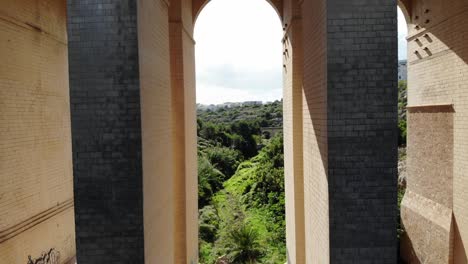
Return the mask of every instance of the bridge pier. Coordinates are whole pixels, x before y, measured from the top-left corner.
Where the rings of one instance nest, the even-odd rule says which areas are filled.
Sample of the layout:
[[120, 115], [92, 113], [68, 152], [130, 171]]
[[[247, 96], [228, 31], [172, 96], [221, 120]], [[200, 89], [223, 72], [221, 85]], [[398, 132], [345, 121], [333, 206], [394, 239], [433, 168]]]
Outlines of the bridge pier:
[[[171, 7], [164, 1], [119, 1], [68, 2], [70, 85], [73, 149], [76, 235], [78, 261], [89, 263], [156, 263], [180, 263], [181, 259], [196, 261], [196, 240], [190, 235], [197, 220], [189, 203], [192, 192], [186, 191], [196, 188], [196, 176], [179, 166], [191, 163], [195, 142], [187, 137], [194, 109], [193, 67], [187, 64], [193, 62], [189, 33], [193, 30], [193, 12], [184, 12], [185, 0]], [[285, 135], [300, 136], [293, 141], [285, 141], [286, 147], [292, 147], [284, 159], [291, 168], [286, 180], [294, 184], [294, 190], [288, 190], [298, 207], [287, 208], [289, 223], [296, 222], [295, 229], [288, 228], [288, 248], [293, 247], [297, 263], [337, 263], [364, 262], [395, 263], [397, 251], [396, 231], [397, 97], [396, 81], [397, 45], [396, 0], [309, 0], [291, 5], [283, 3], [281, 12], [283, 21], [291, 26], [293, 60], [286, 65], [285, 78], [295, 90], [290, 95], [291, 103], [285, 106], [284, 113], [293, 120], [285, 130]], [[305, 235], [303, 239], [289, 239], [292, 233]]]

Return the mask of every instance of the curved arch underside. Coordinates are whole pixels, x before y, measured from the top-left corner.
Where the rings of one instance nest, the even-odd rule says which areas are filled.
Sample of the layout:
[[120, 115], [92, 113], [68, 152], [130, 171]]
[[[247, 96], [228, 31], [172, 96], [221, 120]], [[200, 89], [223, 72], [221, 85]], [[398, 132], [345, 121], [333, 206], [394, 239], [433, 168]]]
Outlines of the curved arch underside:
[[398, 5], [401, 9], [406, 18], [406, 22], [409, 23], [411, 18], [411, 0], [398, 0]]
[[[198, 16], [203, 9], [210, 1], [211, 0], [192, 0], [192, 9], [193, 21], [195, 22]], [[283, 17], [283, 0], [266, 0], [267, 2], [271, 4], [271, 5], [277, 13], [280, 18], [281, 21]]]

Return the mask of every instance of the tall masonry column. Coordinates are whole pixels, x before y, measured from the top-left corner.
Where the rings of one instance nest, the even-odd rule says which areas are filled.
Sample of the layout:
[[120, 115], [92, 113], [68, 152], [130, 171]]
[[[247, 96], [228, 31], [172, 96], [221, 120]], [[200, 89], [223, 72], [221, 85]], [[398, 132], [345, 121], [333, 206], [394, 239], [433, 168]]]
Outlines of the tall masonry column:
[[397, 250], [396, 230], [397, 212], [397, 89], [397, 9], [396, 0], [335, 0], [328, 1], [327, 14], [328, 33], [327, 42], [327, 70], [328, 97], [327, 101], [328, 125], [328, 169], [330, 209], [330, 259], [333, 263], [358, 262], [395, 263]]
[[397, 258], [396, 222], [397, 184], [397, 42], [396, 0], [303, 0], [302, 5], [304, 60], [303, 90], [304, 170], [305, 244], [307, 263], [395, 263]]
[[176, 0], [170, 2], [169, 14], [171, 87], [172, 91], [172, 121], [174, 134], [173, 139], [173, 154], [174, 184], [173, 188], [175, 205], [174, 212], [174, 245], [175, 253], [174, 264], [185, 263], [198, 263], [198, 199], [197, 156], [195, 78], [195, 57], [194, 50], [192, 4], [192, 0]]
[[468, 263], [468, 176], [468, 42], [468, 2], [463, 0], [444, 1], [440, 0], [428, 1], [399, 1], [408, 23], [408, 121], [407, 154], [407, 189], [401, 205], [401, 220], [405, 230], [401, 240], [401, 256], [407, 263], [449, 263], [464, 264]]
[[173, 189], [174, 185], [173, 147], [172, 108], [172, 98], [170, 68], [169, 27], [169, 1], [137, 0], [138, 10], [138, 43], [140, 83], [142, 133], [143, 190], [145, 263], [174, 263], [174, 209], [175, 205]]
[[283, 94], [284, 135], [285, 167], [286, 225], [287, 258], [288, 263], [305, 264], [304, 217], [304, 199], [303, 176], [303, 165], [302, 94], [302, 73], [303, 63], [301, 21], [300, 12], [296, 1], [283, 2], [284, 7], [283, 16], [283, 27], [284, 31], [283, 44], [283, 60], [284, 64], [283, 71], [283, 85], [284, 89]]
[[[175, 147], [177, 141], [174, 137], [175, 126], [171, 73], [169, 2], [148, 0], [130, 1], [126, 0], [82, 2], [69, 0], [68, 4], [70, 48], [70, 86], [73, 151], [77, 254], [78, 262], [92, 263], [186, 263], [176, 261], [175, 256], [180, 250], [176, 246], [177, 235], [176, 204], [180, 207], [181, 201], [175, 200], [176, 170], [174, 155], [179, 149]], [[190, 198], [195, 202], [195, 218], [186, 229], [195, 234], [195, 239], [190, 240], [192, 252], [196, 255], [196, 201], [196, 183], [189, 182], [194, 186]], [[187, 166], [196, 176], [196, 169]]]
[[144, 255], [143, 242], [142, 150], [140, 97], [137, 28], [137, 2], [128, 0], [98, 0], [90, 1], [68, 0], [69, 63], [74, 185], [77, 257], [78, 263], [143, 263]]

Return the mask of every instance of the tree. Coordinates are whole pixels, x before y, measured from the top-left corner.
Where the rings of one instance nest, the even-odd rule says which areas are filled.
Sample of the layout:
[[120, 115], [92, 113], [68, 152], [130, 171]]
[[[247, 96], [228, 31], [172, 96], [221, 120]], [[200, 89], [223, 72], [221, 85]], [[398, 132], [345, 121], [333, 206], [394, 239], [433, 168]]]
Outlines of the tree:
[[234, 148], [240, 151], [246, 159], [250, 158], [257, 155], [257, 143], [255, 140], [254, 135], [260, 135], [260, 129], [258, 124], [250, 122], [251, 123], [244, 121], [234, 123], [231, 127], [231, 132], [236, 136], [232, 136]]
[[199, 208], [202, 208], [209, 203], [214, 193], [221, 189], [223, 180], [226, 177], [218, 170], [217, 170], [203, 154], [199, 154], [198, 159], [198, 204]]
[[[216, 146], [214, 147], [208, 148], [205, 150], [208, 160], [220, 171], [229, 179], [235, 172], [239, 164], [243, 159], [241, 153], [236, 150], [226, 147]], [[225, 180], [227, 179], [222, 179]]]
[[228, 256], [230, 260], [233, 264], [244, 264], [246, 263], [251, 264], [258, 263], [263, 254], [262, 250], [258, 241], [258, 233], [253, 229], [244, 224], [239, 227], [230, 231], [229, 236], [230, 244], [228, 248]]

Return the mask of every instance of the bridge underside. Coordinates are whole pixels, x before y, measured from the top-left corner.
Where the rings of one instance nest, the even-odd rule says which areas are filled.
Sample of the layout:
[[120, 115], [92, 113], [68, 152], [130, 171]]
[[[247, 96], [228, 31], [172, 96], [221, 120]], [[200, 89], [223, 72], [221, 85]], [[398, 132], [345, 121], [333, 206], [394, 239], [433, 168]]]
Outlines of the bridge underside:
[[[0, 263], [26, 263], [29, 255], [39, 257], [42, 252], [59, 252], [61, 264], [76, 255], [79, 263], [198, 263], [195, 76], [193, 28], [196, 17], [207, 1], [195, 0], [115, 0], [75, 1], [7, 0], [0, 5], [0, 91], [0, 216]], [[280, 16], [284, 27], [284, 114], [287, 244], [288, 263], [396, 263], [398, 250], [397, 233], [397, 28], [395, 0], [276, 0], [270, 2]], [[463, 0], [405, 1], [400, 2], [409, 24], [408, 51], [409, 86], [408, 189], [402, 205], [402, 222], [406, 228], [401, 249], [403, 258], [413, 263], [467, 263], [466, 251], [468, 240], [468, 176], [468, 75], [467, 58], [468, 4]]]

